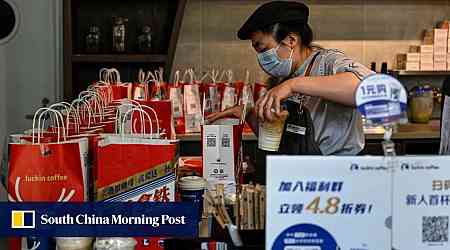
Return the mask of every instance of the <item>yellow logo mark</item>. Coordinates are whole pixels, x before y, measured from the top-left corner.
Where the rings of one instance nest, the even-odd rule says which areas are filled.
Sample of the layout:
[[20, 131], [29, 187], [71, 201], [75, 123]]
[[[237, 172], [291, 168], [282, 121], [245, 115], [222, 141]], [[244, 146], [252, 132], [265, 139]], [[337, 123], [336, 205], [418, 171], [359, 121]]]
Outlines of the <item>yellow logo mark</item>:
[[24, 229], [35, 228], [35, 211], [31, 210], [22, 210], [24, 211], [13, 210], [11, 213], [11, 228], [16, 229]]

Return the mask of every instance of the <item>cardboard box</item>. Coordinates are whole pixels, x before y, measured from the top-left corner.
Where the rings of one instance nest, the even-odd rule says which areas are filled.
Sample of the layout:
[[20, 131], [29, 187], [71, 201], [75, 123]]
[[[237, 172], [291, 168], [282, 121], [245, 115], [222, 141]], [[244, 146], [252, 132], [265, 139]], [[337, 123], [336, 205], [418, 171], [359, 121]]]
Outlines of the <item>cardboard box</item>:
[[434, 54], [434, 58], [433, 59], [434, 63], [439, 62], [447, 62], [447, 53], [443, 54]]
[[448, 50], [447, 46], [437, 46], [435, 45], [433, 49], [433, 53], [436, 54], [445, 54], [449, 51]]
[[435, 61], [433, 68], [434, 66], [434, 71], [446, 71], [447, 69], [447, 62], [440, 62], [436, 63]]
[[434, 39], [435, 43], [436, 41], [447, 40], [448, 38], [448, 29], [434, 29], [433, 31]]
[[406, 61], [409, 62], [420, 62], [420, 53], [407, 53], [406, 56]]
[[418, 62], [407, 62], [406, 65], [405, 69], [407, 70], [405, 71], [419, 71], [420, 69], [420, 63]]
[[434, 50], [434, 46], [432, 45], [421, 45], [420, 48], [420, 53], [430, 53], [432, 54]]
[[432, 63], [422, 63], [421, 61], [420, 66], [420, 71], [433, 71], [434, 69], [434, 64]]
[[433, 53], [421, 53], [420, 56], [420, 62], [423, 63], [432, 63], [434, 59], [434, 57]]

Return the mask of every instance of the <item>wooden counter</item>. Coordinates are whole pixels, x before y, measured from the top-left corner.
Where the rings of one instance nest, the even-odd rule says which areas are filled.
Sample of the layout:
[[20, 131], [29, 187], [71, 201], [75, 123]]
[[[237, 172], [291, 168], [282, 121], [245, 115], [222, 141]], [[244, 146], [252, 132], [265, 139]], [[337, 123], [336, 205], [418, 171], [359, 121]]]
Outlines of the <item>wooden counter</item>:
[[[419, 139], [440, 139], [440, 120], [433, 120], [426, 124], [409, 123], [407, 124], [398, 126], [398, 127], [393, 134], [392, 139], [410, 140]], [[383, 140], [384, 128], [376, 128], [374, 129], [366, 130], [365, 133], [366, 140]], [[176, 137], [182, 141], [189, 142], [193, 142], [200, 141], [200, 133], [195, 133], [191, 134], [181, 134]], [[257, 137], [252, 133], [243, 133], [243, 141], [256, 141]]]
[[[410, 140], [417, 139], [440, 139], [440, 120], [432, 120], [427, 124], [409, 123], [404, 125], [400, 125], [395, 130], [393, 134], [392, 139], [398, 139], [405, 140], [412, 139]], [[383, 139], [384, 129], [380, 128], [378, 129], [373, 129], [365, 131], [366, 140], [374, 140]]]

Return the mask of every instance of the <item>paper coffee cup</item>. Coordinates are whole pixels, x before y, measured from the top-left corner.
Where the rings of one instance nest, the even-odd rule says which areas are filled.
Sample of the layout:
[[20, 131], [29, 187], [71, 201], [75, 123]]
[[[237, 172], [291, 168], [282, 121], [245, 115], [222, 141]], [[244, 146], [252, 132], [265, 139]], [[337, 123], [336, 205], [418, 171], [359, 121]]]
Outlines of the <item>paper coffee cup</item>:
[[278, 119], [271, 122], [267, 121], [259, 123], [258, 148], [267, 151], [278, 151], [280, 144], [282, 136], [285, 123], [289, 113], [287, 111], [283, 111]]
[[92, 242], [93, 238], [87, 237], [56, 237], [56, 243], [58, 247], [58, 250], [91, 250], [92, 248]]
[[204, 179], [200, 177], [196, 176], [188, 176], [186, 177], [182, 177], [179, 181], [180, 197], [183, 202], [198, 202], [200, 207], [199, 212], [199, 217], [200, 219], [203, 211], [203, 197], [204, 191], [206, 187], [206, 183]]
[[96, 250], [135, 250], [135, 246], [137, 245], [137, 241], [133, 238], [121, 238], [117, 237], [115, 238], [97, 238], [97, 239], [94, 245]]

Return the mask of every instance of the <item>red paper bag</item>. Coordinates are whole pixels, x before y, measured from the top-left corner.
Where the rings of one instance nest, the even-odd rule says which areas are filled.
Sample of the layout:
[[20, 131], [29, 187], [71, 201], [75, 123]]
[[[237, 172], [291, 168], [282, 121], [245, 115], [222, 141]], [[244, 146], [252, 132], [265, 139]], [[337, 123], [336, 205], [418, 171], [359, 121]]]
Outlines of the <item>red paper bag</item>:
[[[138, 101], [144, 111], [150, 114], [153, 112], [147, 108], [150, 107], [156, 112], [157, 117], [152, 116], [152, 128], [159, 127], [159, 130], [153, 130], [160, 134], [162, 138], [167, 138], [171, 139], [174, 134], [172, 110], [172, 104], [170, 100], [163, 100], [159, 101], [155, 100], [153, 101]], [[135, 132], [138, 133], [141, 131], [141, 125], [136, 123]], [[136, 116], [136, 120], [140, 121], [139, 120]]]
[[24, 144], [12, 143], [9, 146], [9, 167], [7, 191], [9, 200], [16, 202], [40, 201], [49, 202], [86, 201], [88, 197], [87, 170], [88, 139], [80, 139], [57, 143]]
[[[175, 167], [178, 160], [177, 142], [169, 140], [150, 139], [138, 136], [126, 135], [102, 135], [98, 143], [96, 155], [96, 160], [94, 168], [96, 178], [95, 183], [97, 201], [137, 201], [145, 199], [148, 201], [167, 201], [174, 197]], [[158, 180], [159, 186], [156, 188], [153, 184]]]

